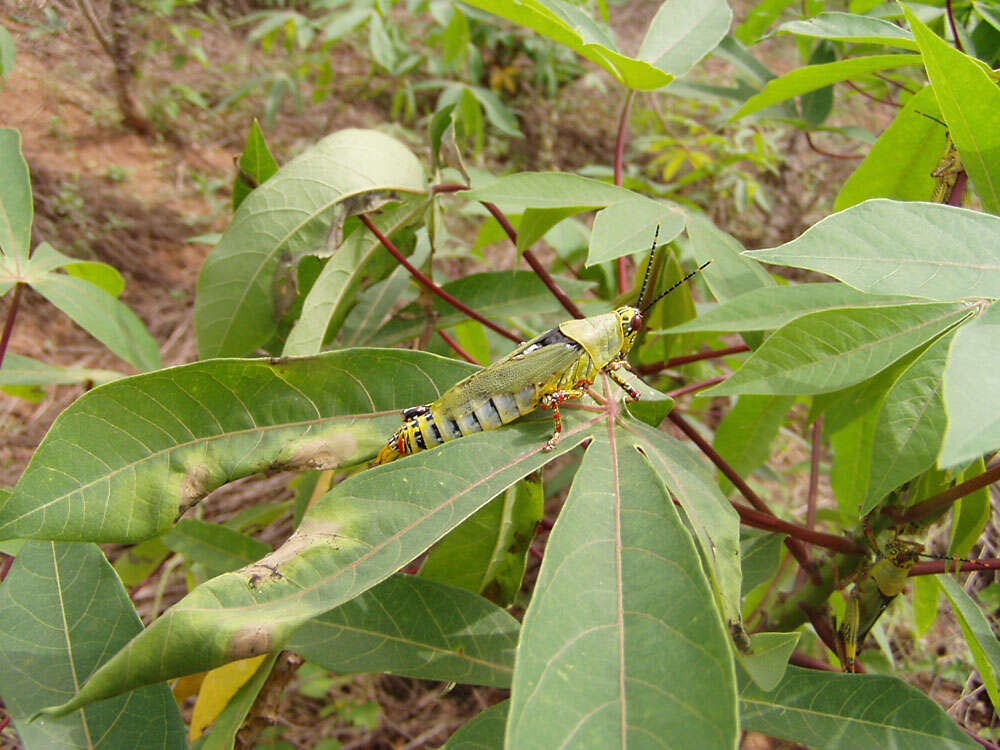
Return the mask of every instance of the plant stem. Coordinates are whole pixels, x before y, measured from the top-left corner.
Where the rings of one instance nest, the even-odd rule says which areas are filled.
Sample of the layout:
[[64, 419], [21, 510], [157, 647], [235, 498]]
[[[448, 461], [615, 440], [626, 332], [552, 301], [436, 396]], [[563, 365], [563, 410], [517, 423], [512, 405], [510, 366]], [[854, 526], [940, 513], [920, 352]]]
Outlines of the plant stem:
[[0, 367], [2, 365], [12, 332], [19, 306], [20, 299], [24, 284], [18, 281], [15, 285], [11, 302], [8, 311], [2, 334], [0, 334]]
[[443, 194], [459, 192], [469, 189], [468, 186], [458, 183], [443, 183], [429, 187], [432, 194]]
[[784, 520], [733, 501], [732, 504], [745, 525], [769, 531], [788, 534], [795, 541], [804, 542], [849, 555], [860, 555], [866, 552], [866, 548], [848, 538], [814, 530]]
[[[764, 502], [694, 428], [674, 410], [667, 416], [723, 473], [737, 488], [744, 497], [763, 515], [777, 519]], [[799, 540], [798, 536], [790, 534], [785, 543], [789, 551], [815, 582], [819, 582], [815, 568], [810, 560], [807, 552]], [[739, 513], [741, 508], [734, 503]]]
[[820, 455], [822, 444], [822, 414], [813, 423], [810, 470], [810, 476], [807, 499], [807, 515], [806, 526], [811, 529], [815, 527], [816, 520]]
[[[919, 520], [943, 510], [959, 499], [979, 489], [1000, 480], [1000, 460], [991, 466], [983, 473], [929, 498], [911, 507], [896, 520], [900, 523], [907, 523]], [[892, 516], [891, 509], [887, 508], [882, 512]]]
[[946, 13], [951, 30], [953, 34], [956, 48], [961, 52], [965, 52], [959, 36], [954, 16], [952, 5], [952, 0], [946, 0]]
[[[625, 141], [628, 127], [628, 121], [631, 107], [634, 100], [635, 91], [630, 88], [621, 111], [616, 141], [614, 159], [614, 183], [617, 187], [622, 185], [623, 177], [623, 161]], [[627, 274], [627, 264], [625, 256], [620, 256], [617, 260], [617, 276], [619, 294], [625, 294], [628, 287], [626, 278]]]
[[834, 158], [843, 159], [854, 159], [863, 158], [862, 155], [856, 154], [843, 154], [825, 150], [814, 144], [811, 135], [808, 131], [804, 132], [807, 144], [813, 151], [821, 155]]
[[858, 93], [876, 102], [888, 105], [898, 109], [901, 105], [891, 100], [885, 99], [872, 95], [850, 80], [846, 80], [843, 82]]
[[719, 358], [733, 354], [749, 351], [749, 347], [744, 344], [723, 349], [704, 352], [672, 358], [666, 361], [662, 361], [645, 365], [640, 365], [635, 368], [641, 374], [652, 374], [663, 370], [697, 361], [708, 359]]
[[831, 665], [814, 658], [798, 652], [793, 652], [790, 657], [788, 663], [792, 665], [816, 670], [839, 672], [836, 668]]
[[[529, 249], [525, 249], [522, 253], [525, 260], [567, 311], [576, 318], [581, 318], [585, 317], [579, 309], [562, 289]], [[482, 203], [498, 222], [516, 248], [517, 244], [517, 234], [510, 222], [495, 204], [483, 201]]]
[[686, 394], [710, 387], [728, 379], [729, 375], [725, 375], [703, 381], [690, 384], [686, 386], [670, 391], [665, 394], [672, 398], [676, 398]]
[[480, 365], [482, 364], [473, 357], [452, 337], [448, 333], [442, 329], [438, 329], [438, 333], [441, 337], [456, 353], [467, 361], [473, 364]]
[[470, 308], [453, 296], [441, 288], [411, 264], [392, 243], [374, 224], [365, 214], [360, 214], [359, 218], [379, 240], [382, 244], [411, 274], [415, 279], [431, 292], [468, 316], [509, 339], [517, 343], [521, 343], [521, 338], [494, 323]]
[[1000, 570], [1000, 559], [992, 558], [986, 558], [970, 561], [956, 561], [947, 559], [927, 561], [915, 563], [909, 572], [909, 576], [932, 575], [947, 573], [984, 571], [991, 570]]

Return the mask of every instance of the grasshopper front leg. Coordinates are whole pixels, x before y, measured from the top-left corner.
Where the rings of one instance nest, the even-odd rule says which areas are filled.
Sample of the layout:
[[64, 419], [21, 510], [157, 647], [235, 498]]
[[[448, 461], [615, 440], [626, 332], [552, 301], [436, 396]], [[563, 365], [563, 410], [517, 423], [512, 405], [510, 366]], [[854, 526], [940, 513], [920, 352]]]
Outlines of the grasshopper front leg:
[[608, 377], [623, 390], [624, 390], [631, 400], [635, 401], [640, 399], [640, 394], [635, 388], [625, 381], [617, 371], [620, 368], [631, 369], [627, 362], [620, 359], [614, 359], [603, 370]]

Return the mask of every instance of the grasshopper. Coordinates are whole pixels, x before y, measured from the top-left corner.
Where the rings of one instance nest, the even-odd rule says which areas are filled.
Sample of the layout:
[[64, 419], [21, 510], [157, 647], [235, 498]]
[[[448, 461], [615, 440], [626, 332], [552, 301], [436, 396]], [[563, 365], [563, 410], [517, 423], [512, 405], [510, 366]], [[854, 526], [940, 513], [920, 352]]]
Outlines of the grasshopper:
[[959, 176], [965, 170], [956, 145], [952, 139], [946, 123], [939, 119], [923, 112], [917, 112], [946, 128], [946, 146], [945, 151], [934, 170], [929, 175], [937, 181], [931, 198], [931, 202], [947, 203], [956, 184]]
[[[902, 592], [910, 571], [924, 549], [923, 545], [917, 542], [902, 540], [897, 537], [887, 543], [884, 552], [869, 570], [864, 571], [861, 583], [855, 583], [846, 600], [845, 615], [837, 631], [842, 665], [845, 672], [854, 672], [858, 645], [862, 643], [873, 626], [895, 597]], [[875, 550], [880, 550], [873, 536], [869, 540]]]
[[554, 431], [542, 450], [552, 450], [563, 432], [559, 404], [583, 396], [602, 371], [635, 401], [640, 394], [620, 376], [617, 369], [628, 366], [625, 359], [634, 344], [647, 312], [661, 299], [706, 267], [711, 261], [705, 263], [643, 307], [642, 303], [652, 265], [651, 256], [635, 307], [623, 306], [605, 314], [567, 321], [531, 340], [521, 344], [506, 356], [454, 385], [432, 403], [402, 410], [403, 423], [380, 451], [374, 463], [383, 464], [473, 433], [498, 428], [540, 408], [553, 411]]

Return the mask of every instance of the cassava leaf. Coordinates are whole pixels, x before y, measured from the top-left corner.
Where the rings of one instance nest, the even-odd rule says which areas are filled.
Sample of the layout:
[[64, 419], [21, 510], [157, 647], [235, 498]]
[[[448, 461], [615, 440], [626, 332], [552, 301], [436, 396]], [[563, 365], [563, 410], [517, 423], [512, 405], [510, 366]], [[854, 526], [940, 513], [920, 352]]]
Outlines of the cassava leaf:
[[920, 64], [921, 56], [914, 54], [896, 54], [862, 57], [854, 57], [830, 63], [810, 65], [796, 69], [767, 83], [761, 91], [747, 100], [729, 119], [736, 120], [805, 93], [817, 90], [838, 82], [870, 73], [893, 68]]
[[294, 633], [287, 647], [319, 666], [338, 673], [382, 672], [418, 678], [508, 688], [512, 675], [519, 628], [518, 622], [501, 608], [473, 593], [411, 575], [396, 575], [337, 608], [310, 621]]
[[772, 691], [763, 691], [744, 674], [740, 675], [740, 715], [743, 729], [816, 747], [851, 750], [861, 747], [893, 747], [911, 750], [941, 748], [971, 750], [978, 747], [933, 700], [895, 677], [839, 674], [789, 666], [780, 684]]
[[419, 193], [425, 190], [423, 169], [416, 157], [401, 142], [375, 131], [347, 129], [327, 137], [285, 165], [244, 200], [218, 244], [212, 250], [200, 270], [194, 321], [202, 358], [246, 354], [270, 339], [287, 303], [297, 262], [306, 253], [326, 253], [335, 208], [340, 219], [381, 204], [398, 193]]
[[697, 331], [712, 331], [771, 330], [780, 328], [793, 320], [809, 313], [835, 309], [890, 306], [903, 304], [917, 300], [901, 296], [866, 294], [843, 284], [815, 283], [762, 288], [749, 291], [705, 312], [697, 318], [670, 329], [674, 333]]
[[[506, 745], [556, 747], [569, 742], [595, 747], [625, 747], [627, 743], [732, 748], [737, 736], [735, 681], [726, 632], [692, 540], [674, 510], [668, 492], [636, 448], [635, 437], [617, 429], [609, 436], [601, 435], [588, 448], [565, 505], [550, 536], [536, 588], [524, 620], [510, 702]], [[698, 674], [698, 679], [663, 682], [663, 675]]]
[[996, 356], [996, 343], [1000, 334], [1000, 305], [993, 303], [973, 321], [961, 327], [954, 337], [944, 376], [944, 401], [948, 422], [937, 465], [943, 467], [954, 466], [1000, 448], [1000, 417], [996, 410], [982, 407], [1000, 395], [1000, 369], [990, 364]]
[[959, 150], [963, 165], [976, 189], [985, 210], [995, 214], [1000, 213], [1000, 90], [990, 75], [988, 66], [956, 49], [931, 31], [904, 6], [904, 12], [920, 48], [926, 70], [950, 134]]
[[314, 617], [356, 597], [408, 563], [503, 490], [588, 437], [595, 416], [575, 410], [564, 418], [565, 428], [561, 442], [548, 454], [541, 449], [552, 428], [548, 421], [528, 421], [496, 431], [476, 434], [348, 478], [309, 508], [297, 530], [280, 548], [256, 563], [203, 583], [161, 616], [95, 673], [71, 701], [46, 711], [61, 716], [91, 702], [153, 682], [215, 668], [221, 664], [282, 648], [294, 631]]
[[994, 299], [1000, 296], [1000, 217], [946, 205], [874, 199], [866, 201], [823, 219], [797, 238], [777, 248], [747, 252], [750, 256], [767, 263], [805, 268], [829, 274], [860, 290], [876, 294], [904, 294], [934, 300], [951, 300], [980, 296]]
[[332, 468], [359, 463], [371, 457], [399, 422], [398, 410], [434, 399], [446, 387], [473, 371], [468, 365], [436, 356], [400, 350], [351, 350], [307, 358], [283, 360], [222, 360], [201, 362], [119, 380], [84, 394], [56, 419], [19, 481], [11, 498], [0, 509], [0, 538], [55, 538], [98, 541], [140, 541], [168, 530], [180, 512], [226, 482], [269, 468]]
[[0, 692], [25, 748], [185, 748], [184, 726], [168, 686], [158, 683], [59, 719], [28, 721], [35, 711], [71, 696], [102, 662], [143, 628], [117, 575], [96, 545], [28, 541], [22, 546], [0, 592]]
[[716, 395], [730, 395], [743, 393], [782, 395], [816, 394], [834, 391], [862, 381], [881, 371], [906, 354], [933, 339], [968, 316], [975, 307], [958, 303], [925, 303], [890, 307], [837, 309], [808, 314], [790, 322], [771, 335], [731, 378], [705, 393]]
[[471, 0], [468, 4], [528, 28], [568, 48], [605, 69], [621, 83], [629, 88], [641, 90], [652, 90], [667, 85], [674, 78], [669, 73], [644, 60], [632, 58], [620, 53], [614, 43], [601, 27], [592, 20], [580, 7], [561, 0]]

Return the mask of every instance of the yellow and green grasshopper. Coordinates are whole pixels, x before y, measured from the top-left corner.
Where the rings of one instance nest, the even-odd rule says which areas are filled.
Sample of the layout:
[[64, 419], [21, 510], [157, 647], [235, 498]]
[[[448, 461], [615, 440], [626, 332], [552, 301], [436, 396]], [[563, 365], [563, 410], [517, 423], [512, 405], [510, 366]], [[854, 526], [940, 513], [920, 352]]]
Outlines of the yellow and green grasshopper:
[[[965, 170], [956, 145], [947, 129], [947, 124], [941, 120], [918, 110], [918, 113], [945, 127], [946, 146], [945, 151], [934, 170], [929, 175], [937, 181], [932, 194], [931, 201], [939, 203], [947, 203], [960, 175]], [[963, 203], [966, 198], [963, 194]]]
[[[840, 651], [839, 656], [845, 672], [854, 672], [858, 645], [862, 643], [871, 629], [895, 597], [902, 592], [911, 569], [923, 552], [924, 547], [920, 543], [897, 538], [888, 541], [883, 553], [870, 569], [864, 570], [862, 580], [855, 584], [847, 597], [844, 617], [837, 631]], [[878, 552], [878, 545], [871, 536], [872, 547]]]
[[567, 321], [527, 342], [521, 344], [506, 356], [459, 382], [430, 404], [411, 407], [402, 411], [403, 423], [378, 454], [374, 464], [383, 464], [470, 434], [498, 428], [540, 408], [551, 409], [554, 420], [554, 433], [542, 449], [551, 451], [563, 430], [558, 404], [583, 396], [602, 371], [635, 401], [640, 395], [616, 370], [628, 366], [625, 359], [635, 342], [647, 311], [661, 299], [708, 265], [709, 260], [643, 307], [642, 302], [652, 265], [651, 256], [635, 307], [625, 306], [601, 315]]

